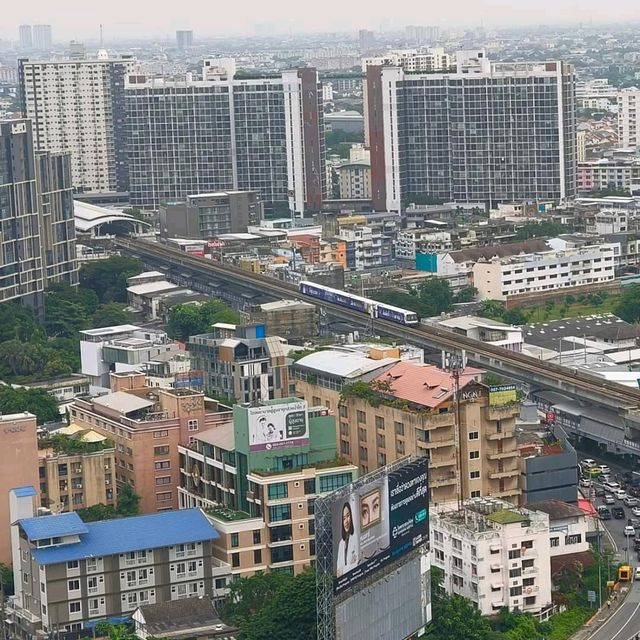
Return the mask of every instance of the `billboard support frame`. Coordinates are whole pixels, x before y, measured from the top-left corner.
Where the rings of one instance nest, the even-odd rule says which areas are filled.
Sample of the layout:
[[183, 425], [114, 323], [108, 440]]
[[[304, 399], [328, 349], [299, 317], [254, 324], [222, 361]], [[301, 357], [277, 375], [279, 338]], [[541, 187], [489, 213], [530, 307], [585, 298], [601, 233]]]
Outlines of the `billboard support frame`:
[[316, 500], [314, 504], [316, 524], [316, 588], [317, 610], [317, 640], [339, 640], [336, 629], [335, 612], [336, 605], [349, 598], [355, 593], [359, 592], [369, 584], [378, 580], [385, 574], [415, 557], [414, 553], [410, 553], [393, 563], [390, 568], [372, 576], [361, 583], [350, 587], [339, 594], [334, 594], [333, 561], [332, 507], [334, 500], [341, 495], [347, 495], [353, 490], [371, 483], [419, 459], [424, 456], [410, 455], [369, 473], [348, 485]]

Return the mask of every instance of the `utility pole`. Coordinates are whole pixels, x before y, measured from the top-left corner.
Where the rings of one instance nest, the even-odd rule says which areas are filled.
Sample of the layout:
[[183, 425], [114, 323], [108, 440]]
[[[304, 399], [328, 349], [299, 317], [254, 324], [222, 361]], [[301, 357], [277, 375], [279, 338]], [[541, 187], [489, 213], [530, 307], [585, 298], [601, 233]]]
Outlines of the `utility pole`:
[[456, 451], [456, 492], [459, 511], [462, 507], [463, 498], [462, 493], [463, 489], [461, 476], [462, 472], [462, 454], [461, 431], [460, 391], [460, 373], [463, 368], [463, 357], [455, 355], [450, 355], [449, 362], [449, 367], [454, 387], [454, 439]]

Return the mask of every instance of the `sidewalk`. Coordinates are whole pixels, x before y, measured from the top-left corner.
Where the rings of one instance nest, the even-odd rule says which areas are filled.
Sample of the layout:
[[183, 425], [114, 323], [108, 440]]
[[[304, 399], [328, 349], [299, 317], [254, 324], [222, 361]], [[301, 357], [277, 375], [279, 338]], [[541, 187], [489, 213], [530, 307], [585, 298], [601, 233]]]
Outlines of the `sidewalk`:
[[616, 593], [617, 597], [612, 598], [608, 601], [603, 603], [602, 609], [596, 612], [592, 618], [587, 622], [583, 628], [573, 635], [571, 640], [588, 640], [594, 634], [609, 620], [613, 617], [625, 600], [631, 589], [632, 583], [627, 583]]

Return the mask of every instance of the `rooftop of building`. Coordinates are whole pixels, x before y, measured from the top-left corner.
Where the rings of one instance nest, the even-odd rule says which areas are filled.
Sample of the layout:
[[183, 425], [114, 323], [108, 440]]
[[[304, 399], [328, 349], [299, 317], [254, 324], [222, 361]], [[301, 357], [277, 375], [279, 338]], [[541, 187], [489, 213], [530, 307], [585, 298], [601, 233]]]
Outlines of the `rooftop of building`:
[[96, 522], [84, 523], [78, 514], [74, 512], [21, 519], [19, 523], [30, 542], [56, 537], [79, 536], [79, 541], [50, 547], [33, 549], [33, 555], [38, 564], [47, 565], [94, 557], [106, 556], [145, 549], [151, 549], [216, 539], [220, 536], [200, 509], [186, 509]]
[[152, 408], [155, 404], [155, 400], [147, 398], [140, 397], [136, 394], [123, 391], [118, 391], [94, 398], [93, 403], [99, 407], [103, 407], [115, 410], [122, 414], [126, 414]]
[[[453, 398], [454, 388], [454, 381], [451, 373], [433, 365], [408, 362], [398, 362], [385, 372], [375, 378], [375, 382], [387, 384], [389, 388], [381, 393], [405, 400], [412, 404], [434, 408]], [[461, 389], [474, 382], [479, 382], [484, 370], [467, 367], [460, 373], [459, 384]]]
[[25, 412], [9, 414], [4, 414], [0, 413], [0, 422], [12, 422], [22, 420], [27, 420], [36, 419], [35, 415], [29, 412], [25, 411]]
[[325, 120], [337, 120], [342, 119], [363, 120], [364, 118], [360, 112], [351, 110], [346, 110], [344, 111], [337, 111], [330, 113], [324, 115]]
[[528, 517], [518, 511], [505, 508], [496, 511], [487, 515], [487, 519], [498, 524], [510, 524], [528, 521]]
[[529, 324], [522, 327], [524, 341], [528, 344], [550, 349], [559, 350], [559, 339], [566, 339], [572, 337], [602, 340], [610, 342], [617, 342], [631, 340], [638, 340], [640, 336], [640, 325], [628, 323], [611, 313], [607, 313]]
[[480, 260], [489, 260], [493, 258], [502, 258], [545, 251], [549, 249], [546, 238], [535, 238], [521, 242], [482, 247], [476, 247], [449, 252], [450, 257], [457, 263], [472, 262], [476, 262]]
[[175, 289], [181, 289], [182, 287], [166, 280], [159, 280], [161, 281], [147, 282], [127, 287], [127, 291], [135, 295], [148, 295], [150, 294], [164, 292]]
[[188, 598], [147, 605], [140, 606], [139, 610], [144, 620], [144, 631], [151, 636], [166, 638], [220, 637], [226, 640], [234, 640], [235, 629], [225, 624], [221, 621], [213, 604], [209, 598], [197, 597]]
[[266, 303], [259, 305], [260, 309], [264, 312], [294, 309], [314, 309], [315, 305], [304, 301], [296, 300], [285, 299]]
[[576, 506], [556, 499], [546, 500], [527, 504], [526, 508], [531, 510], [542, 511], [548, 514], [551, 520], [558, 520], [567, 518], [580, 517], [584, 516], [583, 510]]
[[136, 325], [126, 324], [99, 328], [83, 330], [79, 332], [80, 334], [95, 337], [102, 337], [109, 338], [110, 336], [137, 331], [141, 328]]
[[359, 377], [394, 364], [398, 362], [398, 358], [390, 358], [374, 359], [365, 354], [345, 348], [337, 348], [336, 347], [317, 351], [301, 358], [296, 362], [296, 366], [312, 370], [316, 372], [347, 379]]
[[454, 317], [439, 321], [440, 325], [456, 329], [467, 330], [480, 327], [488, 329], [499, 330], [509, 330], [516, 331], [520, 328], [502, 322], [487, 318], [476, 316], [468, 315], [466, 316]]

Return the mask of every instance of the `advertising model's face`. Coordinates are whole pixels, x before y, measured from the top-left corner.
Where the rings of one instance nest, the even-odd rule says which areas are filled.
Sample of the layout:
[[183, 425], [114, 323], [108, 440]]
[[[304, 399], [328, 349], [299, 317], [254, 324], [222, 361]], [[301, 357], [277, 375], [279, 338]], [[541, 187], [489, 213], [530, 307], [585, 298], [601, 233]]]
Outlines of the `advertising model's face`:
[[351, 527], [351, 514], [348, 508], [345, 506], [343, 509], [342, 518], [343, 530], [346, 531], [350, 531]]
[[361, 499], [361, 523], [363, 529], [369, 526], [377, 523], [380, 519], [380, 495], [379, 490]]

